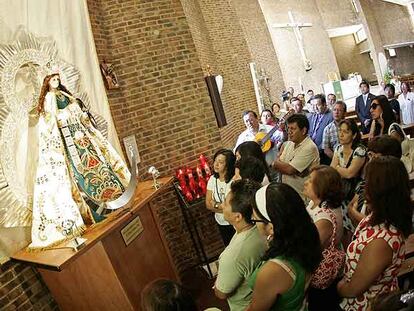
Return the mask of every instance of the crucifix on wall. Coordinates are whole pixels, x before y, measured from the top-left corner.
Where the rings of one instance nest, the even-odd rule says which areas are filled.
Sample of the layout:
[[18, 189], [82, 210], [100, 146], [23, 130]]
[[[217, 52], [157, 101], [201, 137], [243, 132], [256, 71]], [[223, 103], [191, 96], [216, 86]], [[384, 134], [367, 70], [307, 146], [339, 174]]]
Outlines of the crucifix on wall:
[[310, 71], [312, 68], [312, 64], [311, 60], [307, 58], [304, 47], [303, 43], [303, 39], [301, 34], [300, 29], [304, 27], [311, 27], [313, 23], [303, 23], [295, 22], [293, 15], [291, 11], [288, 11], [288, 15], [289, 17], [290, 23], [281, 24], [277, 23], [272, 25], [272, 27], [277, 28], [292, 28], [294, 32], [301, 56], [303, 61], [304, 67], [306, 71]]

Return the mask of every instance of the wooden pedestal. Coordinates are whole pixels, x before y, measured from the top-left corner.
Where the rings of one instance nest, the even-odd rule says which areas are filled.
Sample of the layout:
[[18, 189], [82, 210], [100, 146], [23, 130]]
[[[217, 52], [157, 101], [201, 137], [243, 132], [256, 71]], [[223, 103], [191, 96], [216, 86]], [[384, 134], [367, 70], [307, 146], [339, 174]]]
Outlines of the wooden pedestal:
[[[109, 219], [88, 229], [82, 237], [87, 239], [85, 245], [77, 252], [70, 249], [56, 249], [39, 252], [31, 252], [21, 251], [14, 255], [13, 259], [27, 263], [35, 264], [58, 304], [61, 310], [140, 310], [140, 294], [144, 286], [151, 281], [159, 277], [177, 280], [177, 273], [172, 262], [171, 257], [154, 212], [158, 195], [171, 186], [172, 178], [161, 178], [162, 187], [158, 190], [153, 190], [151, 181], [139, 183], [133, 203], [112, 214]], [[121, 234], [121, 230], [137, 217], [141, 222], [143, 231], [127, 246]]]

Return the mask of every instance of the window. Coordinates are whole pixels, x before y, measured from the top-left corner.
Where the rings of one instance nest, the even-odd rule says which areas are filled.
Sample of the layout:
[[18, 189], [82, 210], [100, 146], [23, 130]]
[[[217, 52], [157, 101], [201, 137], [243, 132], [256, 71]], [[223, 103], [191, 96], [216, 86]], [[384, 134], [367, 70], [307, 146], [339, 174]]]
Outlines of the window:
[[358, 44], [367, 39], [367, 37], [365, 31], [363, 27], [361, 27], [361, 29], [354, 33], [354, 37], [356, 42], [356, 44]]

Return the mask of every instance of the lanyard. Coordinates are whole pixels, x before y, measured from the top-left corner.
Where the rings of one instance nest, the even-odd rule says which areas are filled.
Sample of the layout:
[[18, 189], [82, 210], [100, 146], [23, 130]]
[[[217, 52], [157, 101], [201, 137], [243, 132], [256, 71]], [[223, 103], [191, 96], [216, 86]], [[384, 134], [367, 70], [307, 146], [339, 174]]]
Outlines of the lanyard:
[[[220, 203], [223, 203], [225, 195], [225, 191], [226, 189], [221, 187], [220, 186], [220, 191], [219, 193], [218, 184], [218, 178], [216, 178], [215, 183], [216, 189], [216, 193]], [[227, 189], [227, 184], [226, 183], [226, 187]]]

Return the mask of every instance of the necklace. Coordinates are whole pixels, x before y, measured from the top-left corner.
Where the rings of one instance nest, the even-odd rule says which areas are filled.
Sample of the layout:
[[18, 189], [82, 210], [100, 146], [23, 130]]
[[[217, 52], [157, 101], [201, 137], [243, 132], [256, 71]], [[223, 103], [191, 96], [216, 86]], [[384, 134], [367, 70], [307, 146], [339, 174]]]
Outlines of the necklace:
[[216, 178], [215, 183], [216, 189], [216, 193], [220, 203], [223, 203], [224, 201], [227, 187], [227, 183], [225, 183], [225, 186], [220, 186], [220, 188], [219, 190], [218, 183], [218, 179], [220, 178]]

